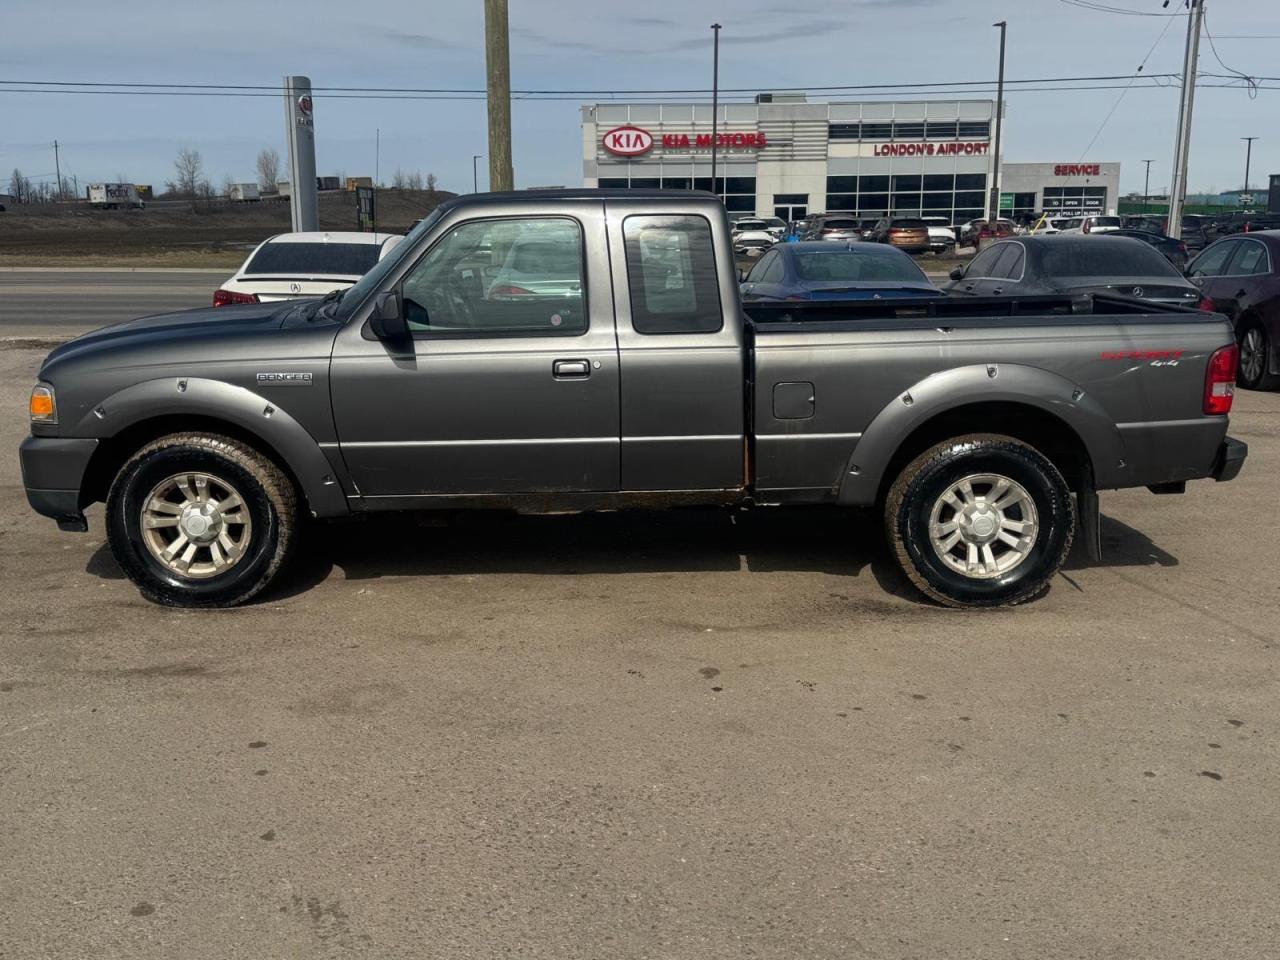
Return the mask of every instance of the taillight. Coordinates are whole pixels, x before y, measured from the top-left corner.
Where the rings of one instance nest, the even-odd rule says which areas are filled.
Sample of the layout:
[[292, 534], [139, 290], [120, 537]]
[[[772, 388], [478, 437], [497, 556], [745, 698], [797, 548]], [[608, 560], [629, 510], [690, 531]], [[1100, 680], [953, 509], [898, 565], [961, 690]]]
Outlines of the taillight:
[[1209, 360], [1206, 373], [1203, 408], [1204, 413], [1208, 415], [1227, 415], [1231, 410], [1233, 402], [1236, 373], [1239, 359], [1239, 347], [1234, 343], [1214, 351]]
[[1202, 296], [1197, 307], [1200, 311], [1213, 313], [1216, 312], [1213, 302], [1210, 298]]
[[1178, 242], [1178, 250], [1180, 254], [1185, 255], [1188, 253], [1188, 248], [1185, 242]]
[[256, 303], [260, 301], [256, 294], [249, 294], [223, 289], [217, 289], [214, 294], [212, 306], [217, 307], [227, 305], [251, 303]]

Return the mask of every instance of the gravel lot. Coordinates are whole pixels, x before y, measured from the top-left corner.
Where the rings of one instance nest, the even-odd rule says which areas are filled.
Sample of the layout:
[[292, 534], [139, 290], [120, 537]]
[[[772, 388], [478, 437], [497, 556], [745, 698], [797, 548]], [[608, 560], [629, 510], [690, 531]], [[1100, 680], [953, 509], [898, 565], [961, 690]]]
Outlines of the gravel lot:
[[812, 511], [645, 513], [553, 518], [468, 517], [441, 527], [391, 520], [323, 529], [291, 582], [249, 609], [209, 614], [162, 610], [141, 602], [103, 547], [100, 506], [86, 535], [63, 534], [25, 507], [15, 453], [36, 352], [0, 351], [0, 671], [0, 958], [374, 957], [719, 958], [1279, 958], [1280, 790], [1275, 509], [1280, 452], [1280, 394], [1241, 394], [1232, 432], [1252, 445], [1244, 474], [1233, 484], [1197, 483], [1186, 497], [1104, 493], [1106, 562], [1076, 559], [1043, 600], [1013, 611], [959, 615], [919, 603], [889, 566], [874, 519]]

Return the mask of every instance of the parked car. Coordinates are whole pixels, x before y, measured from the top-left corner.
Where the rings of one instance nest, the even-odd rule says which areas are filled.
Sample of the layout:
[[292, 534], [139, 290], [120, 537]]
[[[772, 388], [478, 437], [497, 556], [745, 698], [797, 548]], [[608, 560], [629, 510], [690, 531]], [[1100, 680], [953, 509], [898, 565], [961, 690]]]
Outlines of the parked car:
[[1058, 216], [1046, 216], [1035, 220], [1027, 229], [1027, 234], [1038, 236], [1053, 235], [1059, 233], [1068, 225], [1070, 218]]
[[269, 238], [258, 245], [237, 271], [214, 292], [213, 307], [316, 296], [352, 286], [404, 238], [401, 234], [346, 232], [301, 232], [281, 234]]
[[[1199, 251], [1211, 241], [1209, 230], [1210, 219], [1200, 215], [1184, 215], [1181, 219], [1181, 239], [1187, 246], [1189, 252]], [[1124, 217], [1125, 228], [1168, 236], [1168, 218], [1164, 215], [1147, 215]]]
[[1122, 229], [1123, 224], [1119, 216], [1090, 215], [1077, 218], [1072, 218], [1067, 226], [1059, 232], [1069, 234], [1079, 233], [1084, 234], [1107, 233]]
[[786, 235], [788, 228], [787, 222], [781, 218], [777, 217], [767, 217], [763, 219], [766, 225], [766, 229], [774, 236], [775, 240], [780, 240]]
[[733, 222], [731, 234], [733, 252], [738, 255], [758, 256], [776, 242], [776, 238], [765, 221], [758, 218], [743, 218]]
[[1183, 240], [1176, 240], [1162, 234], [1136, 229], [1123, 229], [1103, 234], [1103, 236], [1128, 237], [1139, 240], [1150, 245], [1168, 259], [1173, 266], [1179, 270], [1184, 270], [1187, 265], [1189, 257], [1188, 244]]
[[1017, 226], [1011, 219], [999, 218], [993, 224], [985, 219], [977, 219], [969, 221], [961, 225], [958, 237], [958, 243], [972, 246], [983, 240], [994, 238], [999, 239], [1016, 235], [1019, 231]]
[[1227, 316], [1232, 321], [1240, 348], [1238, 380], [1242, 386], [1251, 389], [1274, 389], [1280, 386], [1280, 231], [1260, 231], [1220, 239], [1202, 251], [1188, 267], [1187, 275], [1212, 305], [1213, 310]]
[[807, 241], [861, 241], [863, 237], [859, 221], [847, 215], [822, 215], [814, 220], [804, 238]]
[[931, 216], [924, 216], [920, 218], [926, 224], [929, 238], [929, 249], [938, 254], [953, 251], [956, 244], [956, 235], [948, 218]]
[[845, 241], [779, 245], [766, 253], [740, 284], [743, 303], [766, 301], [817, 301], [875, 299], [889, 297], [944, 296], [909, 256], [898, 249], [881, 245]]
[[903, 251], [917, 253], [930, 249], [931, 240], [928, 227], [925, 221], [918, 217], [886, 217], [880, 219], [873, 231], [872, 240], [879, 243], [889, 244]]
[[[1078, 530], [1091, 557], [1099, 550], [1097, 490], [1147, 486], [1172, 494], [1195, 478], [1233, 479], [1248, 448], [1227, 436], [1237, 345], [1226, 319], [1120, 298], [925, 299], [739, 304], [724, 209], [713, 196], [635, 189], [530, 191], [468, 195], [445, 201], [354, 286], [337, 296], [285, 304], [259, 303], [154, 316], [98, 330], [55, 348], [40, 367], [19, 458], [28, 501], [65, 530], [87, 530], [84, 506], [101, 500], [112, 556], [148, 599], [172, 606], [215, 607], [241, 604], [275, 581], [296, 551], [300, 522], [375, 512], [503, 507], [550, 513], [631, 506], [823, 504], [880, 508], [894, 561], [924, 594], [947, 606], [987, 607], [1030, 600], [1046, 588], [1066, 558]], [[562, 262], [547, 265], [554, 281], [576, 269], [579, 284], [541, 298], [491, 299], [476, 278], [504, 261], [508, 245], [543, 241], [550, 230]], [[1066, 240], [1062, 251], [1131, 247], [1167, 263], [1136, 240]], [[1055, 238], [1034, 238], [995, 247], [1033, 249]], [[1152, 365], [1177, 349], [1178, 365]]]
[[1195, 307], [1201, 305], [1201, 293], [1152, 246], [1132, 238], [1090, 237], [1065, 233], [1048, 237], [1017, 237], [993, 243], [982, 250], [964, 267], [951, 271], [951, 283], [943, 288], [948, 294], [970, 296], [1046, 294], [1111, 294], [1167, 304]]

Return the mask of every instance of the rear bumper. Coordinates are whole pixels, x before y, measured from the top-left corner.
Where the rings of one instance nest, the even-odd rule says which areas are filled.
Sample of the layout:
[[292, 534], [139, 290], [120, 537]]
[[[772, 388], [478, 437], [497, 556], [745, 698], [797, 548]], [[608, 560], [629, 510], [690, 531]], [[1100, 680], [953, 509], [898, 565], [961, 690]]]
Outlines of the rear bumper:
[[60, 529], [82, 531], [88, 528], [81, 507], [81, 491], [87, 466], [98, 445], [97, 439], [82, 439], [27, 437], [20, 446], [20, 463], [24, 486], [29, 504], [37, 513], [55, 519]]
[[1234, 479], [1240, 473], [1248, 454], [1248, 444], [1228, 436], [1223, 440], [1215, 460], [1211, 475], [1216, 482], [1226, 482]]

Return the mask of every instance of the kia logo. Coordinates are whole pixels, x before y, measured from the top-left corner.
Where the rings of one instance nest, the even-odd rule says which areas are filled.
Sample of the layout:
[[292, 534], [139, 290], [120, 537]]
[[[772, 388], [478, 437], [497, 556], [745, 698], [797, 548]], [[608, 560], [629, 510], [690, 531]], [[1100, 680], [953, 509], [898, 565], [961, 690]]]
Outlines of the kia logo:
[[653, 146], [653, 136], [646, 130], [628, 125], [611, 129], [602, 136], [602, 144], [605, 150], [613, 154], [621, 156], [636, 156], [648, 152]]
[[299, 97], [297, 103], [300, 113], [308, 117], [312, 115], [313, 107], [313, 102], [310, 95], [304, 95]]

